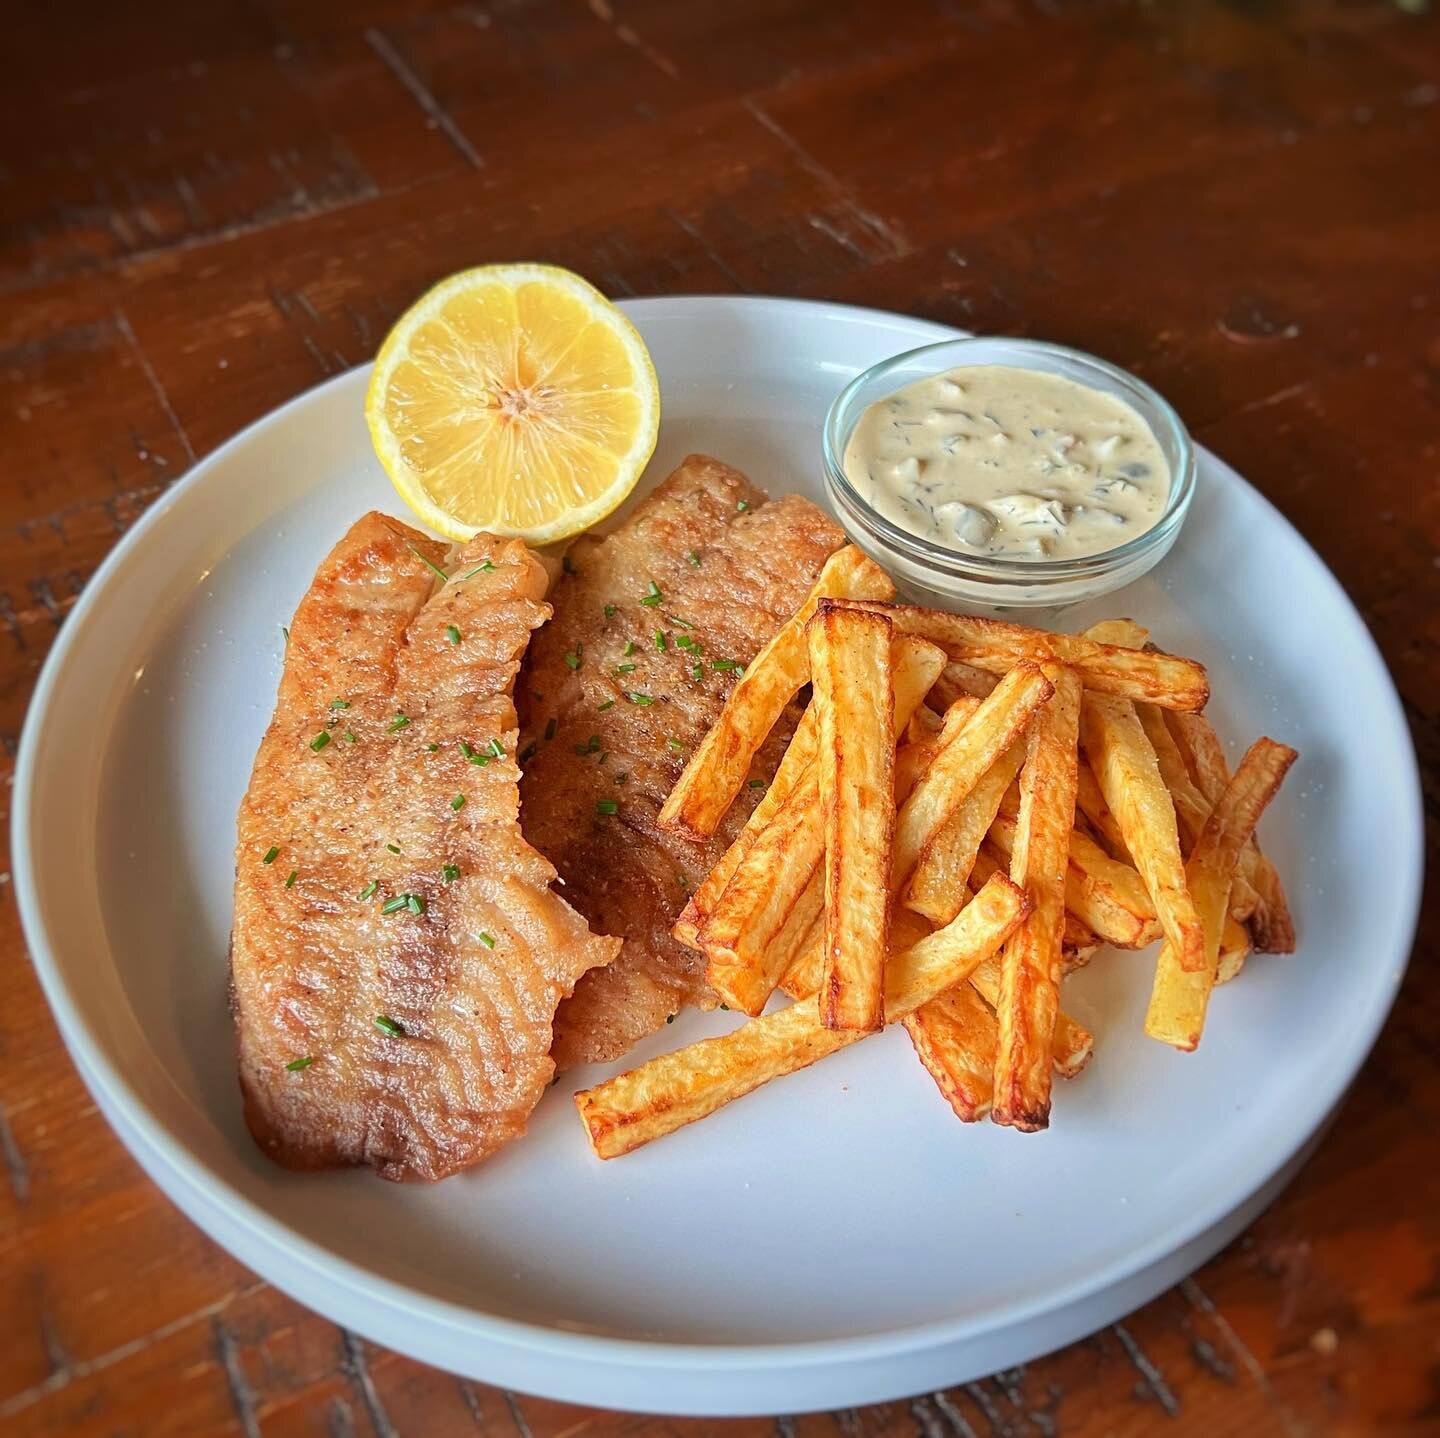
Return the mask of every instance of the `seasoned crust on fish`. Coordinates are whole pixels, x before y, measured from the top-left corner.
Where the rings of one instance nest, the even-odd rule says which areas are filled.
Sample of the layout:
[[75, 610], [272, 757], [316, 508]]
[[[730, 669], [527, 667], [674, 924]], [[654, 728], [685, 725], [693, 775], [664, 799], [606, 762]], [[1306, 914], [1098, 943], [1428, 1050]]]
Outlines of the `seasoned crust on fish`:
[[[549, 887], [556, 872], [520, 835], [513, 682], [532, 631], [548, 618], [545, 571], [521, 542], [480, 535], [463, 548], [449, 582], [432, 595], [444, 545], [374, 512], [357, 521], [320, 567], [292, 622], [274, 717], [262, 742], [239, 817], [231, 980], [246, 1121], [260, 1146], [279, 1163], [298, 1170], [369, 1163], [384, 1177], [436, 1179], [470, 1166], [519, 1134], [554, 1073], [549, 1053], [555, 1007], [585, 972], [612, 959], [620, 941], [593, 936], [583, 919]], [[415, 900], [386, 915], [384, 905], [410, 894]]]
[[[582, 979], [556, 1016], [554, 1056], [559, 1067], [614, 1059], [689, 1003], [713, 1007], [702, 957], [674, 940], [671, 930], [688, 894], [703, 878], [758, 799], [759, 789], [745, 789], [713, 840], [699, 845], [658, 829], [655, 816], [696, 744], [716, 719], [736, 676], [730, 665], [747, 663], [803, 601], [827, 557], [844, 542], [842, 533], [818, 508], [796, 495], [770, 502], [744, 475], [712, 458], [696, 455], [685, 460], [613, 535], [578, 540], [551, 598], [555, 615], [531, 645], [518, 693], [527, 758], [521, 789], [526, 836], [557, 865], [567, 897], [597, 930], [625, 936], [619, 959]], [[768, 781], [793, 728], [794, 713], [782, 720], [755, 761], [754, 776]]]

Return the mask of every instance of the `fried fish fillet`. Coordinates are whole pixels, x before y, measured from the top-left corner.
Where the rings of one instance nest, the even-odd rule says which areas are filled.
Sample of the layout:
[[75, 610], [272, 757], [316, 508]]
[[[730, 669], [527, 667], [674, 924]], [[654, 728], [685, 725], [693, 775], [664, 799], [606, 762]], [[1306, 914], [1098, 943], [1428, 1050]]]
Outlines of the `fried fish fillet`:
[[[686, 898], [729, 844], [761, 790], [746, 789], [711, 842], [699, 845], [658, 829], [655, 817], [693, 749], [716, 719], [737, 673], [802, 603], [829, 554], [843, 544], [843, 533], [816, 507], [796, 495], [772, 501], [729, 465], [692, 455], [611, 536], [578, 540], [552, 597], [554, 617], [532, 644], [518, 691], [524, 739], [523, 822], [527, 836], [557, 867], [569, 899], [597, 930], [625, 936], [618, 960], [585, 976], [556, 1016], [554, 1056], [559, 1067], [614, 1059], [689, 1003], [713, 1007], [702, 956], [677, 943], [671, 931]], [[794, 725], [794, 713], [779, 724], [755, 762], [753, 784], [769, 781]]]
[[245, 1118], [257, 1142], [275, 1161], [297, 1170], [368, 1163], [384, 1177], [437, 1179], [474, 1164], [520, 1133], [554, 1072], [549, 1054], [555, 1008], [585, 972], [612, 959], [620, 941], [593, 936], [583, 919], [549, 887], [556, 872], [520, 835], [513, 680], [532, 631], [548, 617], [545, 570], [521, 542], [478, 535], [459, 556], [449, 584], [435, 585], [445, 546], [373, 512], [356, 523], [322, 564], [292, 621], [274, 717], [259, 750], [239, 816], [231, 968]]

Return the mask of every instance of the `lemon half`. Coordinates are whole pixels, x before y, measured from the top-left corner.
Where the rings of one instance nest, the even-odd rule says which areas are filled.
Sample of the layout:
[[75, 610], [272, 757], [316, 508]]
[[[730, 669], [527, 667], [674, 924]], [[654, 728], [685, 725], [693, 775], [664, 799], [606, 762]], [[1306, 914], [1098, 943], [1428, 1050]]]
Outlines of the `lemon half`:
[[586, 281], [562, 268], [532, 264], [505, 264], [465, 270], [432, 288], [397, 321], [378, 354], [366, 400], [366, 416], [376, 453], [403, 500], [427, 525], [459, 541], [483, 530], [544, 544], [568, 538], [608, 515], [631, 492], [655, 447], [660, 408], [657, 376], [641, 336], [619, 310]]

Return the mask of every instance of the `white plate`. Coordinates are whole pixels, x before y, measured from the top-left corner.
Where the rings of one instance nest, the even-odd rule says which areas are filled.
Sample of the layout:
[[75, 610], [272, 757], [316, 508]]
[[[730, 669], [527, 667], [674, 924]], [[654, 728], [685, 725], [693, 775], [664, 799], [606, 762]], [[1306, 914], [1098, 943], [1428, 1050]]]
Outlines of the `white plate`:
[[[71, 1053], [110, 1120], [158, 1183], [207, 1232], [277, 1286], [376, 1341], [477, 1378], [573, 1401], [666, 1412], [747, 1413], [859, 1404], [962, 1380], [1058, 1346], [1147, 1298], [1218, 1247], [1269, 1195], [1351, 1081], [1392, 1003], [1412, 940], [1422, 864], [1415, 758], [1394, 690], [1364, 626], [1318, 558], [1264, 500], [1210, 455], [1184, 537], [1157, 574], [1113, 602], [1212, 667], [1220, 732], [1247, 741], [1262, 731], [1297, 744], [1303, 757], [1264, 830], [1299, 914], [1301, 953], [1256, 960], [1214, 999], [1203, 1049], [1184, 1057], [1141, 1037], [1150, 960], [1110, 953], [1067, 984], [1067, 1005], [1100, 1036], [1091, 1070], [1057, 1094], [1054, 1128], [1038, 1137], [956, 1123], [897, 1032], [858, 1046], [625, 1159], [602, 1165], [590, 1155], [567, 1094], [597, 1073], [574, 1073], [540, 1105], [529, 1136], [477, 1171], [432, 1188], [390, 1186], [362, 1173], [300, 1178], [271, 1166], [250, 1142], [240, 1116], [225, 995], [234, 816], [276, 688], [284, 624], [323, 554], [363, 508], [397, 506], [366, 440], [359, 369], [296, 399], [202, 462], [129, 533], [87, 589], [45, 666], [24, 733], [13, 815], [17, 891], [33, 957]], [[862, 366], [950, 332], [914, 319], [837, 307], [764, 300], [675, 299], [628, 304], [662, 375], [665, 420], [652, 476], [699, 448], [738, 464], [774, 493], [797, 488], [821, 500], [818, 429], [829, 398]], [[686, 1016], [640, 1049], [642, 1055], [726, 1027], [733, 1015]]]

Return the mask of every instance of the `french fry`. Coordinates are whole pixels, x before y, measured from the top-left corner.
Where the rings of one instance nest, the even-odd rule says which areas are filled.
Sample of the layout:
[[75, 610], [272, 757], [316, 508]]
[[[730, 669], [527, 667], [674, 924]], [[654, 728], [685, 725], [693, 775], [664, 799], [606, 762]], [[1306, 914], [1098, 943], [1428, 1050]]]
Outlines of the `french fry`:
[[[706, 981], [724, 1001], [743, 1012], [758, 1015], [782, 975], [784, 954], [776, 943], [790, 913], [817, 868], [824, 851], [824, 832], [817, 766], [812, 761], [742, 857], [697, 937], [707, 957]], [[894, 719], [897, 730], [907, 723], [943, 666], [943, 652], [924, 641], [902, 635], [892, 646]]]
[[893, 850], [893, 884], [903, 885], [928, 851], [951, 816], [984, 775], [1023, 731], [1037, 708], [1049, 698], [1053, 687], [1036, 664], [1018, 663], [968, 717], [957, 708], [948, 713], [930, 765], [901, 807], [896, 820]]
[[1198, 970], [1184, 964], [1169, 941], [1161, 949], [1145, 1027], [1147, 1035], [1186, 1051], [1195, 1050], [1202, 1036], [1209, 996], [1216, 981], [1230, 886], [1239, 854], [1297, 755], [1294, 750], [1263, 737], [1251, 746], [1213, 808], [1185, 870], [1203, 926], [1203, 964]]
[[1022, 764], [1025, 753], [1025, 740], [1017, 739], [990, 767], [937, 833], [912, 872], [901, 897], [906, 906], [940, 926], [949, 922], [969, 898], [966, 886], [982, 842]]
[[770, 785], [747, 819], [740, 832], [687, 902], [673, 929], [674, 936], [689, 948], [699, 948], [699, 931], [712, 912], [730, 878], [760, 831], [768, 824], [814, 759], [816, 751], [817, 719], [813, 704], [807, 706], [787, 747]]
[[[1103, 943], [1101, 937], [1092, 930], [1068, 908], [1068, 897], [1062, 941], [1064, 949], [1071, 952], [1093, 951]], [[969, 884], [970, 889], [978, 888], [996, 872], [1009, 873], [1008, 853], [1001, 859], [994, 848], [982, 845], [976, 856]]]
[[889, 603], [856, 600], [856, 605], [889, 615], [897, 631], [916, 634], [944, 647], [951, 658], [990, 672], [1005, 673], [1022, 661], [1037, 663], [1052, 661], [1077, 670], [1087, 691], [1151, 702], [1177, 710], [1200, 711], [1209, 697], [1209, 684], [1203, 667], [1196, 661], [1104, 644], [1082, 637], [1038, 630], [998, 620]]
[[1077, 772], [1077, 808], [1108, 849], [1112, 857], [1130, 863], [1130, 856], [1118, 823], [1105, 800], [1093, 771], [1082, 752]]
[[1091, 624], [1083, 632], [1083, 637], [1097, 643], [1138, 650], [1144, 648], [1150, 632], [1131, 618], [1116, 618]]
[[951, 661], [937, 681], [931, 696], [941, 709], [947, 709], [963, 695], [979, 698], [987, 697], [998, 682], [998, 675], [958, 661]]
[[[1061, 1010], [1057, 1017], [1052, 1045], [1052, 1052], [1055, 1069], [1063, 1077], [1070, 1078], [1075, 1076], [1085, 1067], [1093, 1053], [1094, 1037], [1087, 1029]], [[999, 999], [1000, 987], [1000, 966], [998, 958], [991, 958], [977, 966], [970, 978], [971, 983], [993, 1009]]]
[[1217, 963], [1216, 985], [1224, 984], [1238, 977], [1251, 950], [1251, 943], [1247, 928], [1228, 913], [1223, 928]]
[[971, 984], [965, 983], [944, 992], [902, 1020], [918, 1058], [931, 1075], [945, 1100], [962, 1122], [976, 1122], [990, 1111], [992, 1099], [992, 1079], [998, 1032], [994, 1013]]
[[[1278, 872], [1260, 848], [1254, 835], [1243, 850], [1236, 872], [1256, 894], [1257, 904], [1246, 920], [1255, 951], [1263, 953], [1293, 953], [1297, 942], [1293, 921]], [[1171, 715], [1169, 726], [1195, 782], [1213, 806], [1231, 777], [1221, 742], [1207, 719], [1200, 715]]]
[[[1136, 869], [1111, 858], [1092, 840], [1080, 833], [1071, 833], [1065, 877], [1065, 902], [1067, 913], [1099, 940], [1122, 949], [1145, 949], [1161, 935], [1151, 898]], [[1016, 820], [1000, 814], [993, 823], [986, 838], [1010, 862], [1015, 850]]]
[[1025, 760], [1020, 772], [1021, 808], [1011, 860], [1011, 878], [1027, 890], [1033, 906], [1031, 914], [1009, 939], [1002, 953], [1000, 994], [996, 1009], [998, 1040], [995, 1060], [992, 1121], [1032, 1132], [1049, 1126], [1052, 1042], [1058, 1008], [1068, 854], [1074, 822], [1081, 682], [1074, 670], [1049, 664], [1044, 671], [1055, 692], [1036, 714], [1028, 735]]
[[[811, 998], [750, 1022], [726, 1035], [709, 1039], [651, 1061], [574, 1097], [593, 1149], [601, 1159], [615, 1157], [700, 1119], [776, 1077], [796, 1071], [865, 1037], [858, 1031], [829, 1029], [821, 1023], [817, 1001]], [[951, 924], [893, 957], [886, 967], [885, 1018], [895, 1022], [967, 978], [975, 966], [994, 953], [1028, 912], [1029, 904], [1021, 889], [997, 875]]]
[[1144, 880], [1161, 927], [1183, 967], [1196, 972], [1204, 965], [1204, 934], [1186, 883], [1173, 804], [1162, 778], [1152, 749], [1130, 700], [1086, 692], [1081, 703], [1081, 741], [1109, 808], [1114, 814], [1138, 872]]
[[884, 1025], [884, 968], [890, 921], [889, 883], [894, 819], [894, 699], [890, 665], [891, 625], [884, 616], [833, 607], [823, 600], [806, 628], [820, 737], [816, 762], [824, 833], [824, 961], [819, 997], [820, 1020], [828, 1028], [875, 1032]]
[[718, 719], [699, 744], [660, 811], [656, 824], [685, 838], [700, 841], [712, 835], [746, 781], [753, 758], [789, 702], [810, 677], [804, 627], [821, 598], [839, 596], [861, 599], [892, 598], [895, 589], [888, 576], [855, 546], [849, 544], [830, 556], [803, 606], [777, 632], [746, 669], [730, 693]]

